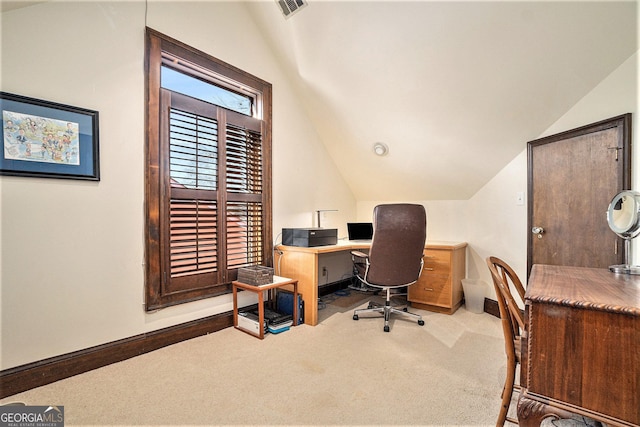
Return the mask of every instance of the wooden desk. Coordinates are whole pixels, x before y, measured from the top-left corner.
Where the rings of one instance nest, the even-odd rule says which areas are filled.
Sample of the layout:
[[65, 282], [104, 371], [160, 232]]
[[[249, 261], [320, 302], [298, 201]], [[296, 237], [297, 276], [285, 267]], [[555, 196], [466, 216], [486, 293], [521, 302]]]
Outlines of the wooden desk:
[[584, 415], [611, 425], [624, 426], [636, 426], [640, 424], [640, 276], [618, 275], [604, 269], [540, 265], [534, 265], [525, 295], [525, 322], [526, 338], [523, 342], [521, 382], [524, 386], [518, 404], [518, 418], [521, 426], [538, 425], [545, 415], [560, 409]]
[[[297, 280], [290, 279], [282, 277], [274, 276], [272, 283], [261, 285], [252, 285], [236, 281], [232, 281], [233, 301], [233, 311], [234, 327], [262, 339], [264, 338], [264, 328], [261, 326], [264, 325], [264, 292], [287, 286], [293, 286], [293, 326], [297, 326], [298, 318], [298, 293]], [[258, 294], [259, 333], [256, 335], [246, 329], [238, 327], [238, 309], [237, 296], [238, 288]]]
[[[277, 274], [298, 279], [298, 290], [305, 302], [304, 319], [305, 324], [315, 326], [318, 322], [318, 312], [317, 308], [318, 292], [318, 255], [342, 251], [361, 250], [370, 248], [370, 243], [357, 243], [346, 241], [341, 241], [336, 245], [313, 247], [297, 247], [280, 245], [275, 248], [274, 264]], [[427, 242], [424, 252], [453, 248], [464, 253], [467, 243], [435, 242]], [[455, 283], [447, 289], [454, 293], [453, 304], [456, 309], [462, 296], [461, 284]], [[431, 302], [430, 300], [423, 300], [417, 299], [416, 302], [424, 302], [424, 308], [433, 307], [444, 304], [442, 301]], [[455, 280], [459, 281], [464, 276], [465, 266], [464, 255], [455, 269], [462, 269], [462, 275], [456, 275]], [[423, 274], [427, 274], [426, 269]]]

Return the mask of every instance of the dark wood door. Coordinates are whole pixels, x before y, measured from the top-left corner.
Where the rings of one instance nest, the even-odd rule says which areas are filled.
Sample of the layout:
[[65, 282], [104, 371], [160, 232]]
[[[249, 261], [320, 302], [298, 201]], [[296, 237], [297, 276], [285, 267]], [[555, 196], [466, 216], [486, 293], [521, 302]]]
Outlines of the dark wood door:
[[606, 268], [611, 265], [624, 263], [623, 241], [609, 229], [606, 217], [608, 205], [615, 195], [624, 189], [630, 189], [631, 113], [555, 135], [528, 142], [528, 274], [533, 264], [543, 264]]

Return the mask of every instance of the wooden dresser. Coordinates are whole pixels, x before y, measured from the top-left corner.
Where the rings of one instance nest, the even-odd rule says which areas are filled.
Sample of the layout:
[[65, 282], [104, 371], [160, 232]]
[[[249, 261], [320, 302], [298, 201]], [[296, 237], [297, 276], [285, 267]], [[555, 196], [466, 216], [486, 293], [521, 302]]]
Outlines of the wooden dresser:
[[585, 415], [610, 425], [623, 426], [636, 426], [640, 424], [640, 277], [612, 273], [607, 269], [542, 265], [534, 265], [528, 284], [525, 299], [525, 324], [526, 338], [523, 342], [521, 382], [524, 386], [518, 404], [518, 415], [520, 426], [538, 425], [543, 417], [559, 409]]
[[463, 293], [461, 281], [465, 277], [466, 265], [466, 251], [467, 243], [428, 242], [424, 251], [425, 256], [423, 271], [417, 283], [409, 286], [407, 298], [412, 307], [449, 314], [453, 313], [461, 306]]

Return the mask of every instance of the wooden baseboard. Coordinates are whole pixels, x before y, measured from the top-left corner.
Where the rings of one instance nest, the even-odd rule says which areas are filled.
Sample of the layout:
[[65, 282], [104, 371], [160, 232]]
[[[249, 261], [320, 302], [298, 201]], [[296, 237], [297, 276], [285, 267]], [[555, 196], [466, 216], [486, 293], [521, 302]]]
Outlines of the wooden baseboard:
[[488, 299], [490, 298], [485, 298], [484, 303], [484, 312], [485, 312], [494, 316], [500, 318], [500, 316], [498, 304], [496, 300]]
[[435, 305], [421, 303], [411, 302], [411, 307], [418, 309], [425, 310], [438, 313], [450, 315], [454, 314], [457, 310], [457, 309], [461, 307], [464, 301], [462, 300], [452, 307], [443, 307]]
[[[487, 298], [485, 298], [484, 305], [484, 312], [485, 312], [494, 316], [498, 318], [500, 318], [499, 306], [498, 305], [497, 301]], [[524, 310], [521, 309], [521, 314], [524, 319]]]
[[0, 371], [0, 398], [6, 397], [111, 364], [118, 362], [186, 340], [224, 329], [233, 325], [233, 316], [231, 312], [227, 312], [162, 329], [62, 355]]

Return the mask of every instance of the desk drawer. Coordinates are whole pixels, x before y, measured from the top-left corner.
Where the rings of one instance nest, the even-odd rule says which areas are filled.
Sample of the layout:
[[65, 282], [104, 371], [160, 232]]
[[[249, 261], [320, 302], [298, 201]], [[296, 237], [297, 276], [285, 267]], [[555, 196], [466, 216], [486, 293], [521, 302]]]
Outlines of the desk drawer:
[[423, 274], [444, 274], [448, 275], [451, 269], [451, 257], [449, 251], [433, 250], [425, 250], [423, 260], [424, 264], [423, 269]]
[[436, 274], [427, 272], [423, 274], [417, 283], [409, 287], [408, 292], [408, 301], [419, 303], [445, 307], [449, 307], [451, 303], [451, 283], [449, 274]]

